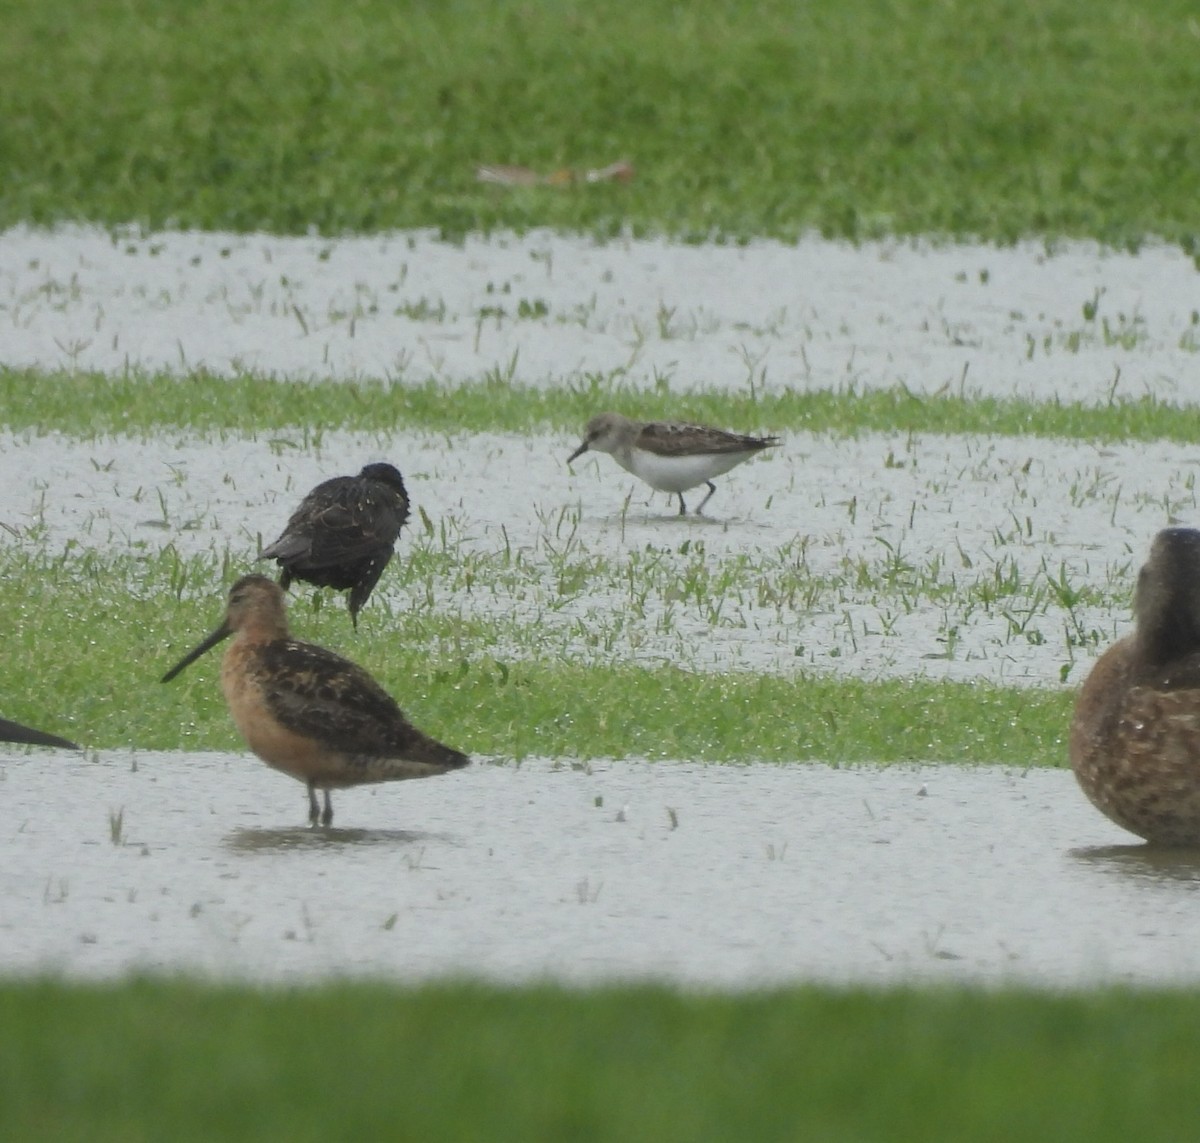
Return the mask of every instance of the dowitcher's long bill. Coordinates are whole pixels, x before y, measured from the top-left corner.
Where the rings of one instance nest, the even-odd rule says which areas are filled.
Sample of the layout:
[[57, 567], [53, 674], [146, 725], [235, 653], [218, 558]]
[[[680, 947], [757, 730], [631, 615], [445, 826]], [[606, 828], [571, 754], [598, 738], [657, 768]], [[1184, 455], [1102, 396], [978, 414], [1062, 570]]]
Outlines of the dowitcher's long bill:
[[737, 434], [705, 425], [671, 422], [641, 422], [608, 411], [593, 417], [586, 426], [583, 441], [568, 459], [568, 465], [588, 450], [609, 453], [619, 465], [657, 490], [678, 495], [681, 516], [687, 511], [682, 492], [706, 483], [709, 491], [694, 512], [699, 516], [716, 489], [711, 478], [727, 472], [756, 454], [779, 443], [777, 436], [759, 437]]
[[[432, 739], [411, 725], [390, 695], [361, 667], [322, 647], [289, 637], [283, 589], [265, 576], [251, 575], [239, 579], [230, 590], [226, 615], [220, 627], [162, 677], [165, 683], [230, 634], [236, 636], [223, 657], [220, 683], [233, 720], [252, 751], [271, 766], [308, 784], [311, 823], [332, 823], [331, 789], [363, 784], [435, 776], [467, 765], [469, 757]], [[318, 808], [316, 790], [324, 791], [324, 812]]]
[[54, 747], [65, 749], [80, 750], [77, 744], [64, 738], [34, 729], [0, 717], [0, 741]]
[[1097, 662], [1080, 690], [1070, 734], [1069, 751], [1073, 771], [1088, 798], [1114, 822], [1149, 841], [1167, 845], [1200, 845], [1200, 530], [1172, 527], [1157, 534], [1147, 562], [1140, 572], [1134, 599], [1135, 631], [1111, 646]]
[[365, 466], [357, 476], [336, 477], [321, 483], [308, 493], [290, 518], [282, 535], [259, 554], [260, 559], [275, 559], [281, 568], [280, 583], [285, 590], [295, 578], [317, 586], [349, 591], [349, 611], [356, 628], [358, 614], [392, 557], [395, 543], [409, 512], [409, 501], [400, 471], [390, 464], [376, 463]]

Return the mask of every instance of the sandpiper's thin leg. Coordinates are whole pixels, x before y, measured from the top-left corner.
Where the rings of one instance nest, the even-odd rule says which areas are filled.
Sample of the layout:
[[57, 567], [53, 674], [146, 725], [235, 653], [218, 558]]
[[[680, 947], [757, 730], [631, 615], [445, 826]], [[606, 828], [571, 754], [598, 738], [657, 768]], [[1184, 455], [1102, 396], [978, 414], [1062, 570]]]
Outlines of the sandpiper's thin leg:
[[320, 810], [316, 796], [314, 783], [310, 781], [307, 785], [309, 800], [309, 820], [311, 826], [316, 826], [319, 820]]
[[707, 481], [708, 492], [700, 504], [695, 510], [695, 515], [703, 515], [703, 510], [708, 501], [716, 490], [715, 484], [711, 481]]
[[679, 515], [682, 516], [686, 515], [686, 505], [682, 493], [677, 493], [679, 498], [680, 506]]
[[331, 797], [329, 789], [324, 789], [324, 809], [321, 818], [321, 824], [327, 827], [331, 825], [333, 820], [333, 814], [331, 801]]

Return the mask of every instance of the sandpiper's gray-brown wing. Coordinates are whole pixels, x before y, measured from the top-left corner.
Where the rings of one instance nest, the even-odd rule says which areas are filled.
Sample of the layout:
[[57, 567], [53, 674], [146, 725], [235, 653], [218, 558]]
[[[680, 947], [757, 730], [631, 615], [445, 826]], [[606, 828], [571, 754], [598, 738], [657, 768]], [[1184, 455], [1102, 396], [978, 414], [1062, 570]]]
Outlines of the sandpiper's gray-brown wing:
[[77, 744], [59, 736], [40, 731], [0, 717], [0, 741], [54, 747], [65, 749], [80, 750]]
[[756, 451], [778, 444], [779, 437], [758, 437], [733, 433], [709, 426], [680, 422], [650, 422], [643, 427], [635, 440], [636, 446], [661, 456], [688, 456], [698, 454], [737, 453]]
[[361, 667], [325, 648], [298, 640], [284, 639], [262, 645], [256, 651], [261, 672], [259, 680], [269, 711], [284, 727], [347, 755], [381, 759], [406, 760], [418, 765], [412, 777], [443, 772], [467, 764], [469, 757], [428, 737], [408, 722], [395, 700]]
[[276, 559], [301, 572], [347, 564], [374, 555], [388, 558], [409, 513], [409, 500], [402, 489], [360, 477], [336, 477], [319, 485], [308, 494], [290, 518], [280, 538], [263, 550], [259, 557]]

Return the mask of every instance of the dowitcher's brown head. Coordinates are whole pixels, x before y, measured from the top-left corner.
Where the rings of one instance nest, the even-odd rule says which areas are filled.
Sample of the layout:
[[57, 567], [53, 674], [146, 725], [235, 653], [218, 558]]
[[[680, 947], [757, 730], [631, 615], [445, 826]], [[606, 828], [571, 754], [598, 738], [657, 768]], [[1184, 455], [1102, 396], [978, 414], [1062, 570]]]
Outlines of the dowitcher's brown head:
[[1200, 530], [1177, 527], [1160, 531], [1152, 543], [1149, 559], [1140, 571], [1134, 596], [1134, 609], [1137, 625], [1137, 650], [1147, 666], [1160, 666], [1200, 651]]
[[220, 626], [162, 677], [161, 682], [169, 682], [193, 662], [230, 635], [239, 632], [253, 630], [269, 639], [286, 638], [288, 631], [283, 591], [274, 581], [262, 575], [253, 574], [244, 576], [234, 583], [230, 589], [225, 617]]

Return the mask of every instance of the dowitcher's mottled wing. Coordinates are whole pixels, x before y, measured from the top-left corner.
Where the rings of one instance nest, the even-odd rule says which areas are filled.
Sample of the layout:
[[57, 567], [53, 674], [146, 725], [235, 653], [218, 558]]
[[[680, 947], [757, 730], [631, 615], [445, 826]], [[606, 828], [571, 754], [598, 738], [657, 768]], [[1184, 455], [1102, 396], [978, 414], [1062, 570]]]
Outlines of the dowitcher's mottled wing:
[[262, 645], [257, 652], [262, 671], [260, 682], [270, 712], [285, 727], [352, 757], [412, 762], [412, 773], [395, 773], [394, 777], [421, 777], [466, 765], [468, 757], [431, 739], [409, 723], [393, 698], [362, 668], [323, 647], [288, 638]]
[[732, 433], [708, 426], [679, 422], [651, 422], [644, 426], [634, 442], [637, 446], [661, 456], [688, 456], [697, 454], [738, 453], [760, 450], [778, 444], [778, 437], [757, 437]]
[[61, 737], [36, 730], [6, 719], [0, 718], [0, 741], [37, 745], [67, 749], [80, 750], [78, 745]]

